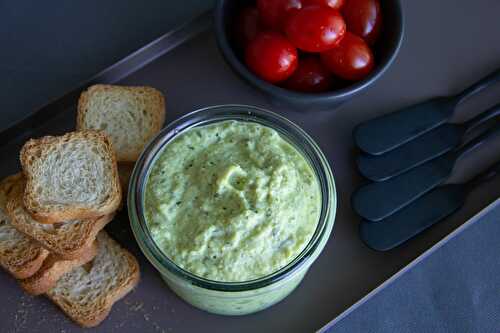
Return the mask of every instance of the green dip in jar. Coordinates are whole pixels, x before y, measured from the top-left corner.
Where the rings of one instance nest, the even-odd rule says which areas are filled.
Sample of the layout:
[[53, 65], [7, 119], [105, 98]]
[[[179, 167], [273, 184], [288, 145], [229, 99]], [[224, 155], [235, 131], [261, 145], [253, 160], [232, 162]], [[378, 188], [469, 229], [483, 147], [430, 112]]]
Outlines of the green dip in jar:
[[273, 129], [256, 123], [232, 120], [193, 128], [181, 134], [165, 146], [154, 163], [146, 184], [145, 201], [145, 216], [152, 238], [167, 257], [180, 267], [197, 276], [216, 281], [236, 282], [253, 280], [270, 274], [285, 266], [301, 253], [315, 232], [321, 212], [321, 192], [315, 173], [305, 158]]

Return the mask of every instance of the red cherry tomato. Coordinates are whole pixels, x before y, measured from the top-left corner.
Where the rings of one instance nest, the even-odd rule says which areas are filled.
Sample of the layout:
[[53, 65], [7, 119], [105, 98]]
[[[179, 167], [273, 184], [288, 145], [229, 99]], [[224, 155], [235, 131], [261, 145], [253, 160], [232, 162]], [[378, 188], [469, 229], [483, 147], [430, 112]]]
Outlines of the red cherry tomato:
[[332, 75], [328, 70], [321, 62], [318, 56], [309, 56], [299, 60], [298, 68], [285, 83], [285, 87], [289, 89], [304, 92], [324, 92], [331, 88], [332, 80]]
[[252, 6], [253, 7], [246, 7], [242, 9], [236, 19], [235, 24], [235, 35], [236, 41], [239, 47], [244, 48], [251, 40], [255, 38], [260, 29], [260, 25], [259, 14], [257, 8]]
[[342, 17], [339, 12], [328, 7], [312, 6], [308, 6], [294, 12], [288, 16], [285, 25], [285, 31], [288, 38], [297, 48], [309, 52], [321, 52], [335, 47], [342, 38], [346, 31], [346, 25]]
[[302, 0], [302, 5], [305, 6], [313, 5], [326, 6], [339, 10], [343, 5], [344, 4], [344, 0]]
[[374, 58], [371, 50], [365, 41], [361, 38], [349, 32], [348, 31], [337, 47], [328, 51], [321, 53], [321, 58], [326, 67], [334, 74], [344, 79], [354, 81], [360, 80], [367, 76], [374, 68]]
[[286, 18], [288, 14], [302, 7], [301, 0], [257, 0], [257, 7], [263, 23], [267, 27], [276, 30], [281, 30], [283, 27]]
[[364, 39], [368, 44], [373, 45], [376, 41], [380, 33], [382, 22], [382, 17], [379, 0], [348, 0], [342, 10], [342, 13], [346, 22], [348, 30]]
[[260, 32], [248, 45], [245, 54], [245, 60], [248, 66], [256, 75], [265, 80], [272, 83], [283, 81], [290, 77], [297, 67], [298, 57], [296, 48], [283, 36], [276, 32]]

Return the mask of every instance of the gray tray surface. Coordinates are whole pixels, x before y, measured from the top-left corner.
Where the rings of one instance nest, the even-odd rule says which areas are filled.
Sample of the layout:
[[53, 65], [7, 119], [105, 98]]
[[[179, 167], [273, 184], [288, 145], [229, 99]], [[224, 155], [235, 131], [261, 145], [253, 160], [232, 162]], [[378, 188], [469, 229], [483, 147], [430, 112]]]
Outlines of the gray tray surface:
[[[500, 179], [496, 179], [473, 192], [464, 208], [447, 220], [394, 251], [386, 253], [377, 253], [364, 246], [357, 236], [358, 219], [351, 210], [349, 202], [353, 189], [363, 181], [354, 168], [353, 158], [355, 151], [351, 138], [352, 127], [361, 121], [435, 95], [453, 93], [495, 68], [500, 54], [500, 43], [471, 37], [489, 30], [485, 25], [495, 21], [493, 13], [490, 19], [471, 16], [465, 8], [444, 28], [441, 23], [443, 15], [447, 12], [446, 4], [436, 3], [430, 12], [412, 2], [405, 2], [405, 10], [408, 14], [406, 40], [397, 60], [389, 71], [366, 93], [336, 110], [319, 113], [308, 110], [292, 112], [272, 103], [259, 92], [251, 88], [230, 71], [218, 52], [211, 31], [204, 32], [123, 79], [118, 83], [136, 85], [151, 85], [163, 91], [167, 97], [167, 122], [190, 111], [209, 105], [235, 103], [256, 105], [281, 113], [304, 128], [318, 143], [331, 163], [338, 188], [339, 208], [333, 233], [323, 253], [312, 268], [299, 288], [280, 304], [257, 314], [241, 317], [225, 317], [208, 314], [193, 308], [176, 297], [165, 285], [137, 248], [125, 216], [119, 216], [108, 228], [113, 236], [138, 256], [141, 262], [142, 280], [138, 288], [123, 301], [116, 304], [110, 316], [96, 331], [108, 332], [163, 331], [193, 331], [242, 332], [308, 332], [319, 328], [361, 298], [499, 196]], [[0, 308], [0, 331], [22, 331], [26, 329], [45, 331], [78, 331], [77, 327], [71, 323], [44, 298], [32, 298], [23, 294], [13, 279], [5, 274], [0, 274], [0, 286], [5, 306]], [[454, 176], [454, 180], [466, 179], [476, 171], [499, 157], [500, 140], [496, 140], [462, 161]], [[74, 128], [75, 105], [39, 129], [25, 132], [28, 135], [59, 134]], [[0, 150], [0, 155], [4, 160], [0, 167], [0, 176], [18, 170], [17, 154], [24, 138]], [[468, 116], [498, 101], [500, 87], [496, 87], [462, 109], [458, 118]], [[465, 19], [478, 21], [465, 27], [461, 23]], [[466, 48], [459, 37], [468, 36]], [[422, 17], [426, 17], [426, 24], [422, 26]], [[472, 48], [475, 52], [464, 52]], [[477, 53], [482, 55], [480, 62]]]
[[[424, 253], [411, 263], [320, 330], [321, 333], [364, 332], [376, 333], [393, 332], [438, 332], [471, 333], [498, 332], [500, 328], [500, 301], [496, 292], [500, 288], [498, 256], [498, 240], [497, 236], [500, 232], [500, 199], [498, 199]], [[450, 271], [456, 272], [451, 279], [442, 277], [449, 277]], [[380, 321], [382, 315], [385, 319]]]

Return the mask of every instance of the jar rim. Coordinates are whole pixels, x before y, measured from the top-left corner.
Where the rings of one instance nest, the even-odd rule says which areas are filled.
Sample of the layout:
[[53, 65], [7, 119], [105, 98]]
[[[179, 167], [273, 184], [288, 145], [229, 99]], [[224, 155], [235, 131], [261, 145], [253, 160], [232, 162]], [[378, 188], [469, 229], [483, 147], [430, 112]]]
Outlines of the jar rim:
[[[207, 289], [221, 291], [247, 291], [264, 287], [286, 278], [302, 267], [314, 253], [324, 237], [328, 237], [334, 222], [337, 206], [337, 197], [333, 175], [327, 160], [313, 139], [298, 126], [284, 117], [273, 112], [253, 106], [237, 104], [227, 104], [202, 108], [191, 112], [172, 122], [160, 131], [148, 144], [139, 158], [132, 173], [128, 194], [128, 207], [131, 226], [135, 237], [142, 251], [148, 259], [161, 273], [165, 269], [176, 276], [189, 281], [194, 285]], [[227, 282], [207, 279], [196, 275], [182, 268], [172, 260], [159, 248], [149, 232], [144, 212], [144, 203], [145, 189], [152, 167], [167, 144], [179, 135], [192, 128], [229, 120], [250, 121], [272, 128], [297, 149], [310, 164], [317, 178], [321, 193], [321, 213], [314, 233], [306, 246], [296, 257], [283, 267], [267, 275], [247, 281]]]

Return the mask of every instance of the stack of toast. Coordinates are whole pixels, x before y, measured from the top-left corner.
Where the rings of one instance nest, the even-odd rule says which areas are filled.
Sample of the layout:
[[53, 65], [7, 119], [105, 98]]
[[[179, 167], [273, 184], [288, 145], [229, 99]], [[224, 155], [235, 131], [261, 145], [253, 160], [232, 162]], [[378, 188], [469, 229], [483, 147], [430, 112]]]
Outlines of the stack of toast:
[[106, 317], [114, 303], [134, 288], [138, 282], [140, 274], [137, 260], [110, 237], [103, 229], [113, 218], [117, 209], [121, 206], [124, 188], [135, 161], [150, 138], [161, 129], [164, 119], [164, 100], [162, 94], [153, 88], [95, 85], [82, 94], [78, 105], [77, 130], [58, 137], [48, 136], [27, 141], [20, 152], [22, 172], [7, 177], [0, 182], [0, 265], [17, 279], [24, 290], [33, 295], [43, 294], [55, 303], [72, 319], [84, 327], [96, 326]]

